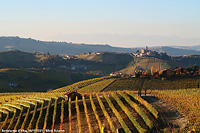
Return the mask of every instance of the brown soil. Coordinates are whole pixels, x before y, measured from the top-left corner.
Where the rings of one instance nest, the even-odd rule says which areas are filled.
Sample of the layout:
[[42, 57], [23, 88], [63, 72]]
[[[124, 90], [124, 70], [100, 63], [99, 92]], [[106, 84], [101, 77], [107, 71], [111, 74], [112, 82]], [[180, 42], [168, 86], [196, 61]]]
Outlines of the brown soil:
[[85, 115], [83, 101], [81, 101], [77, 104], [79, 104], [80, 116], [81, 121], [80, 119], [81, 125], [81, 131], [85, 133], [88, 132], [89, 132], [87, 121], [87, 119]]
[[119, 123], [117, 118], [114, 113], [113, 113], [111, 108], [110, 108], [108, 104], [104, 98], [101, 98], [101, 100], [103, 103], [107, 112], [111, 119], [114, 126], [114, 127], [121, 128], [121, 127], [120, 123]]
[[[98, 123], [95, 116], [94, 111], [92, 109], [91, 103], [89, 99], [86, 100], [87, 106], [88, 115], [89, 117], [92, 129], [92, 132], [95, 133], [99, 133], [100, 129], [99, 128]], [[104, 114], [100, 114], [100, 112], [98, 112], [99, 116], [99, 117], [103, 115]]]
[[[101, 109], [100, 105], [99, 104], [97, 99], [93, 98], [93, 100], [95, 104], [97, 113], [101, 122], [101, 123], [105, 125], [105, 127], [104, 131], [109, 131], [112, 129], [110, 129], [108, 121], [106, 120], [102, 110]], [[99, 129], [98, 128], [98, 130], [99, 130]], [[97, 131], [97, 130], [96, 129], [96, 131]]]
[[161, 116], [161, 118], [164, 122], [163, 128], [167, 131], [169, 131], [173, 132], [177, 130], [182, 129], [187, 125], [188, 121], [186, 117], [187, 116], [184, 116], [177, 111], [173, 106], [159, 99], [158, 99], [151, 95], [146, 95], [148, 96], [142, 96], [142, 98], [148, 102], [158, 111], [160, 116]]
[[[73, 132], [78, 132], [78, 125], [77, 118], [77, 114], [75, 106], [75, 102], [71, 104], [71, 114], [72, 112], [71, 121], [71, 125], [72, 127], [71, 128]], [[66, 123], [67, 125], [69, 124], [67, 123]]]

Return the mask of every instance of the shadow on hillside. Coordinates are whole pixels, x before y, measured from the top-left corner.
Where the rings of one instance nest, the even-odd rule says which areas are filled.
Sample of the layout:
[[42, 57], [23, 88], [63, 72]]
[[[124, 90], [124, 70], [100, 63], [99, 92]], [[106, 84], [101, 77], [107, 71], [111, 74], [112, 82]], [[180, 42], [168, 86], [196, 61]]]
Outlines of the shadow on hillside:
[[163, 101], [151, 95], [147, 95], [145, 96], [141, 96], [141, 97], [153, 106], [159, 113], [159, 117], [158, 121], [160, 130], [162, 132], [164, 129], [164, 132], [174, 132], [183, 128], [187, 125], [188, 122], [185, 116], [181, 115], [173, 106], [168, 103], [166, 103]]

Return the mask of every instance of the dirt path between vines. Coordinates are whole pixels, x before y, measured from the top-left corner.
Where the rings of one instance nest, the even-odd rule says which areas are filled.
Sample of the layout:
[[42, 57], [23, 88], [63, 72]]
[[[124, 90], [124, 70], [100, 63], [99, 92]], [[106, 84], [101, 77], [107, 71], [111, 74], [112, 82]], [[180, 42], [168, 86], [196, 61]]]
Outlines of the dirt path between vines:
[[188, 122], [187, 117], [182, 115], [172, 106], [167, 103], [164, 103], [166, 102], [160, 100], [149, 94], [150, 95], [145, 95], [147, 96], [142, 95], [142, 98], [152, 105], [159, 113], [164, 122], [163, 128], [164, 128], [168, 131], [173, 131], [178, 129], [182, 129], [186, 126]]

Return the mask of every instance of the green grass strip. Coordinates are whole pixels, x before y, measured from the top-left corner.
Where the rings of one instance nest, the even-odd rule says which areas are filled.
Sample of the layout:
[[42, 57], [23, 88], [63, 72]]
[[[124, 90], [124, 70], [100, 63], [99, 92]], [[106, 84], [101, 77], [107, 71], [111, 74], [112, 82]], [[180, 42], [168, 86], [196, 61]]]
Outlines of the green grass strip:
[[126, 91], [126, 93], [133, 97], [133, 98], [143, 105], [153, 114], [155, 118], [158, 118], [158, 111], [150, 104], [146, 101], [140, 97], [129, 91]]
[[[127, 101], [127, 104], [128, 102], [130, 106], [139, 114], [146, 124], [150, 129], [153, 127], [153, 123], [148, 117], [142, 109], [135, 103], [126, 95], [121, 92], [118, 92], [120, 95], [121, 96]], [[118, 97], [117, 99], [119, 99]]]
[[108, 97], [105, 93], [103, 93], [104, 97], [112, 110], [115, 115], [120, 123], [122, 127], [126, 133], [131, 133], [130, 129], [128, 127], [124, 121], [120, 114], [114, 106], [110, 99]]
[[112, 96], [116, 101], [121, 108], [127, 115], [137, 130], [141, 133], [147, 132], [146, 131], [146, 130], [142, 128], [140, 124], [139, 124], [135, 118], [125, 105], [123, 103], [117, 96], [117, 95], [112, 92], [110, 93]]
[[109, 124], [112, 131], [113, 132], [117, 131], [116, 130], [109, 115], [107, 112], [103, 103], [99, 97], [97, 93], [96, 96], [99, 102], [99, 104], [104, 114], [104, 115], [106, 118]]

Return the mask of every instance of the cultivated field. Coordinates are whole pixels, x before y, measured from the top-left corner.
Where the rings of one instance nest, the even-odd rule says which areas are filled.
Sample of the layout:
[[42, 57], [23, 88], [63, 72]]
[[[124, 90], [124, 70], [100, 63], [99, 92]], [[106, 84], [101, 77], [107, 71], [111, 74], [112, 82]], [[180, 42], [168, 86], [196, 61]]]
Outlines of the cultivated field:
[[[115, 132], [120, 129], [123, 132], [132, 132], [136, 133], [151, 132], [164, 132], [162, 118], [158, 113], [158, 111], [154, 109], [152, 105], [148, 103], [140, 97], [135, 94], [140, 93], [144, 94], [147, 93], [160, 99], [171, 105], [189, 118], [189, 123], [185, 129], [179, 130], [184, 132], [191, 131], [199, 131], [199, 89], [182, 89], [185, 88], [194, 88], [198, 86], [199, 78], [188, 79], [168, 80], [163, 81], [157, 80], [122, 78], [102, 77], [78, 82], [68, 86], [44, 93], [36, 92], [31, 93], [26, 92], [16, 93], [0, 93], [0, 131], [5, 132], [13, 131], [28, 132], [81, 132]], [[71, 99], [72, 98], [67, 99], [64, 94], [69, 91], [76, 91], [81, 94], [81, 98]]]
[[15, 101], [6, 103], [0, 105], [1, 131], [8, 130], [18, 130], [22, 132], [26, 131], [41, 132], [55, 131], [64, 132], [110, 132], [108, 131], [114, 132], [118, 129], [123, 128], [122, 130], [126, 132], [148, 132], [155, 129], [157, 125], [156, 120], [158, 117], [158, 113], [152, 106], [136, 95], [132, 92], [128, 91], [123, 92], [119, 92], [112, 92], [93, 94], [86, 94], [82, 95], [82, 99], [78, 99], [78, 96], [74, 102], [70, 97], [69, 101], [58, 95], [58, 93], [38, 94], [37, 93], [38, 97], [29, 95], [25, 98], [21, 98]]
[[188, 129], [193, 131], [200, 131], [200, 89], [196, 88], [197, 89], [190, 89], [172, 90], [167, 90], [163, 91], [157, 90], [153, 91], [153, 95], [158, 98], [168, 103], [169, 103], [174, 106], [174, 107], [188, 118], [189, 122], [187, 126]]

